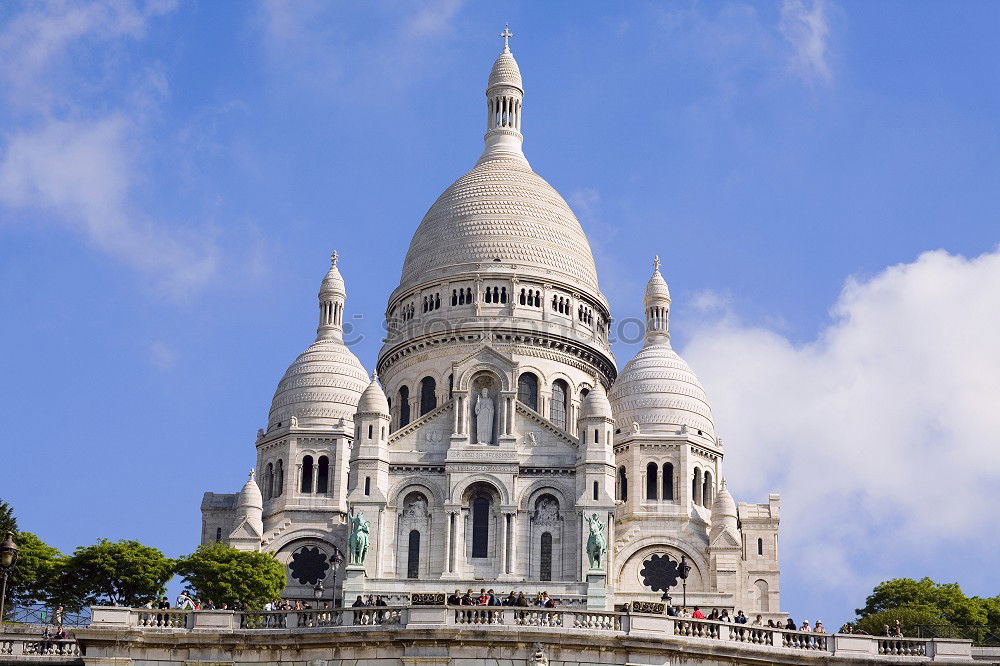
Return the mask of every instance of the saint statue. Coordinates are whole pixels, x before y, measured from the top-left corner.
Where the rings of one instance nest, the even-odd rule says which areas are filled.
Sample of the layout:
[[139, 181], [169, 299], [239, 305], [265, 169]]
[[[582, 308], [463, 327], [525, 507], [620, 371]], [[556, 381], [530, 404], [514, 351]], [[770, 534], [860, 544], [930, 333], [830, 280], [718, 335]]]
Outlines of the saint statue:
[[353, 565], [363, 565], [368, 551], [368, 537], [370, 530], [370, 525], [369, 521], [365, 520], [363, 513], [359, 511], [351, 518], [350, 525], [351, 529], [349, 539], [350, 563]]
[[493, 436], [494, 412], [494, 403], [488, 394], [488, 389], [484, 387], [481, 391], [474, 408], [476, 419], [477, 443], [486, 445], [492, 444]]
[[605, 534], [606, 527], [598, 514], [595, 513], [591, 516], [586, 518], [589, 528], [589, 534], [587, 542], [587, 551], [590, 562], [590, 569], [600, 569], [602, 558], [607, 548], [607, 542]]

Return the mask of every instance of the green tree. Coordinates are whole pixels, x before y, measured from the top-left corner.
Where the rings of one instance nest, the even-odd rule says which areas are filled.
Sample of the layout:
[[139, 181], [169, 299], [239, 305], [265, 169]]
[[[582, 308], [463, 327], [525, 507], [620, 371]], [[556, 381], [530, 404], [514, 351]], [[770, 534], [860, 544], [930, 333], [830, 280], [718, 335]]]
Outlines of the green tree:
[[13, 532], [16, 536], [17, 532], [17, 522], [13, 512], [13, 508], [4, 500], [0, 500], [0, 541], [3, 540], [8, 532]]
[[89, 604], [113, 604], [136, 607], [163, 594], [167, 582], [173, 575], [174, 562], [157, 549], [128, 539], [114, 543], [102, 538], [94, 545], [77, 548], [62, 568], [60, 583], [75, 591]]
[[857, 621], [856, 628], [861, 632], [873, 635], [883, 635], [885, 625], [894, 628], [897, 620], [901, 622], [904, 634], [908, 636], [916, 636], [920, 626], [935, 625], [935, 634], [940, 637], [952, 637], [957, 635], [956, 631], [943, 618], [940, 611], [932, 606], [920, 604], [913, 604], [882, 610], [866, 615]]
[[47, 601], [47, 594], [53, 580], [56, 576], [62, 555], [56, 548], [49, 546], [33, 533], [21, 532], [16, 537], [19, 550], [18, 558], [11, 572], [8, 584], [8, 598], [16, 604], [29, 605]]
[[195, 591], [198, 597], [204, 600], [210, 599], [218, 605], [226, 604], [232, 607], [240, 604], [249, 609], [259, 609], [266, 603], [277, 598], [286, 585], [285, 568], [269, 553], [240, 551], [222, 542], [209, 545], [201, 546], [191, 555], [179, 559], [176, 570]]
[[866, 607], [856, 610], [859, 620], [877, 613], [904, 608], [925, 607], [933, 609], [939, 614], [939, 624], [964, 625], [984, 625], [987, 620], [987, 609], [982, 599], [966, 597], [957, 583], [936, 583], [931, 579], [926, 577], [918, 580], [907, 578], [892, 579], [876, 586], [866, 600]]

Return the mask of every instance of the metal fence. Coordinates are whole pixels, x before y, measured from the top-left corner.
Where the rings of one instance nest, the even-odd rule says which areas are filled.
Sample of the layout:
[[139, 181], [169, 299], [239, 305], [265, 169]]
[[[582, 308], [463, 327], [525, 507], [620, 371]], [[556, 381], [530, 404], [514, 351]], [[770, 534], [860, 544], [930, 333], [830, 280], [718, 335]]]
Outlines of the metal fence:
[[1000, 627], [996, 626], [974, 625], [960, 625], [942, 624], [940, 625], [920, 625], [916, 627], [918, 637], [927, 638], [954, 638], [970, 640], [977, 646], [1000, 646]]
[[84, 626], [90, 624], [91, 618], [89, 607], [80, 612], [69, 612], [42, 606], [18, 606], [7, 610], [5, 621], [12, 623], [48, 625], [75, 626]]

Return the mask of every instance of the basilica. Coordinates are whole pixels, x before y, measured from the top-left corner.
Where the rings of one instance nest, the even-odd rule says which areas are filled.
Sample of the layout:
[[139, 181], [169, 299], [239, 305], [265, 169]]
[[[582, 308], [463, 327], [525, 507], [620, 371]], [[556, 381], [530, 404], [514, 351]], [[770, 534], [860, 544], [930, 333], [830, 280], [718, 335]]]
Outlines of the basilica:
[[[693, 371], [670, 345], [671, 296], [657, 259], [643, 295], [646, 329], [643, 349], [618, 372], [609, 341], [612, 312], [602, 291], [588, 240], [569, 205], [530, 165], [522, 151], [523, 79], [506, 39], [487, 79], [485, 148], [473, 167], [440, 195], [417, 227], [385, 310], [387, 336], [370, 373], [343, 342], [347, 289], [335, 254], [318, 291], [318, 327], [315, 339], [290, 365], [276, 388], [265, 428], [256, 433], [256, 468], [239, 494], [204, 494], [201, 543], [227, 542], [239, 549], [272, 552], [287, 568], [287, 597], [351, 603], [356, 594], [381, 594], [391, 603], [406, 604], [414, 594], [485, 588], [529, 593], [544, 590], [562, 606], [610, 610], [623, 603], [659, 602], [667, 591], [676, 605], [737, 609], [767, 617], [779, 617], [778, 494], [759, 504], [736, 503], [725, 482], [723, 441], [715, 432], [709, 400]], [[689, 574], [668, 589], [661, 575], [663, 562], [687, 564]]]

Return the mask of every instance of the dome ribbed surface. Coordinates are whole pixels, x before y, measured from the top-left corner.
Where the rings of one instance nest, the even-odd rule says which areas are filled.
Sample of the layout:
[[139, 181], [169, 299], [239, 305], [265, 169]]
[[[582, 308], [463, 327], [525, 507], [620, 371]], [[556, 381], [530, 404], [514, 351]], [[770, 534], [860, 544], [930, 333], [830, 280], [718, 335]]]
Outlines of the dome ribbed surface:
[[594, 417], [601, 417], [612, 418], [612, 409], [605, 390], [598, 380], [592, 389], [583, 400], [580, 411], [581, 418]]
[[491, 70], [488, 81], [488, 88], [498, 85], [511, 85], [523, 90], [521, 74], [517, 63], [509, 49], [504, 49], [497, 58]]
[[624, 428], [635, 422], [639, 424], [641, 432], [676, 432], [682, 425], [695, 431], [700, 430], [714, 440], [714, 428], [711, 410], [706, 393], [695, 375], [685, 361], [666, 343], [647, 345], [626, 365], [613, 385], [610, 395], [616, 425]]
[[484, 160], [446, 189], [428, 211], [413, 236], [403, 266], [400, 289], [410, 288], [429, 280], [515, 264], [517, 275], [567, 281], [604, 302], [599, 290], [595, 264], [589, 243], [577, 219], [563, 198], [522, 159], [499, 157]]
[[377, 380], [373, 378], [371, 382], [364, 391], [357, 406], [357, 413], [374, 413], [390, 415], [388, 401], [384, 391]]
[[654, 302], [664, 300], [670, 301], [670, 292], [667, 284], [660, 272], [656, 270], [648, 282], [645, 291], [644, 298], [644, 302], [648, 305]]
[[237, 507], [249, 507], [259, 509], [263, 507], [262, 495], [258, 485], [253, 476], [251, 476], [239, 493]]
[[336, 425], [340, 417], [352, 422], [361, 395], [369, 383], [368, 373], [357, 358], [342, 342], [335, 340], [317, 340], [290, 365], [277, 387], [271, 406], [268, 422], [269, 428], [281, 423], [286, 426], [292, 415], [297, 417], [300, 426], [307, 427]]

